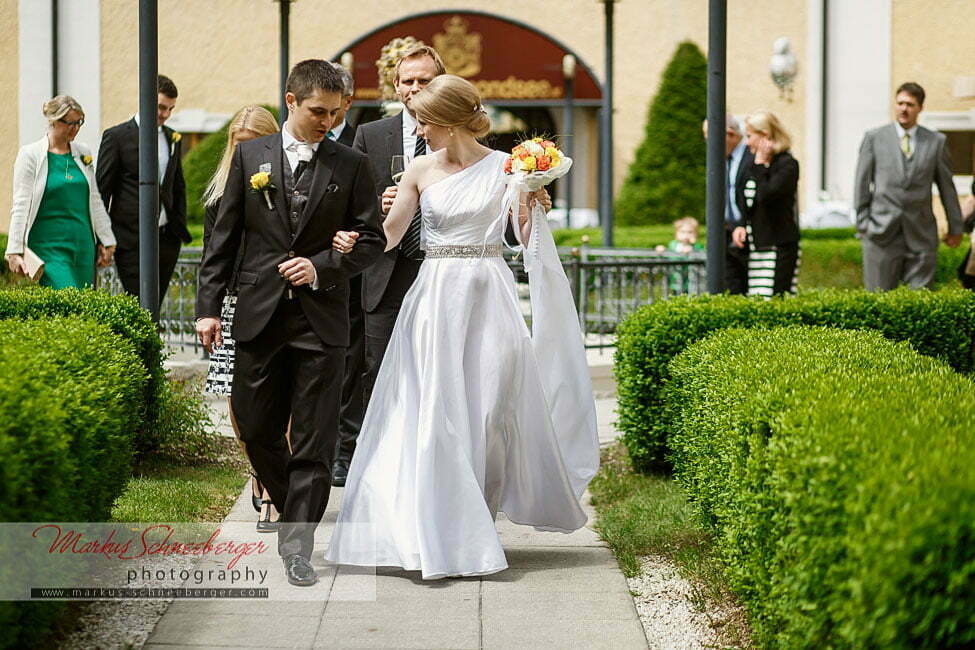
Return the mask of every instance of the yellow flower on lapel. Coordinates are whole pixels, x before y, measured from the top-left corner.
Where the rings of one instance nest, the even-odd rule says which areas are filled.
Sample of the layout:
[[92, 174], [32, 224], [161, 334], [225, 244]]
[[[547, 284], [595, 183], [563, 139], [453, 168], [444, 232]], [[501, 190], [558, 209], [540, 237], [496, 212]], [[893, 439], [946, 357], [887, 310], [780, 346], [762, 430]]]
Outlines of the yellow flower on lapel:
[[91, 165], [93, 159], [91, 155], [82, 155], [81, 158], [82, 163], [87, 166]]
[[173, 143], [177, 143], [181, 140], [182, 136], [180, 132], [174, 131], [172, 134], [172, 138], [171, 138]]
[[261, 191], [267, 189], [270, 185], [270, 172], [257, 172], [250, 177], [250, 185], [253, 191]]

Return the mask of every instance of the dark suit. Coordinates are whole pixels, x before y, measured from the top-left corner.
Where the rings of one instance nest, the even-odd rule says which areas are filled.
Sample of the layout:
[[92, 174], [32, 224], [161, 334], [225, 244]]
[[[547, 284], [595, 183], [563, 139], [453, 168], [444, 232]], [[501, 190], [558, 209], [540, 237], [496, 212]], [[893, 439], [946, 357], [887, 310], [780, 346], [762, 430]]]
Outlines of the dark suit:
[[[336, 459], [340, 458], [350, 463], [355, 447], [355, 443], [364, 417], [365, 405], [363, 397], [363, 376], [365, 372], [365, 317], [362, 306], [362, 274], [357, 274], [349, 279], [350, 292], [349, 298], [350, 340], [345, 359], [345, 378], [343, 383], [339, 430], [339, 439], [336, 451]], [[356, 126], [347, 122], [337, 142], [348, 147], [353, 147], [356, 130]]]
[[[748, 291], [748, 247], [737, 247], [733, 245], [732, 236], [734, 225], [726, 221], [726, 257], [725, 280], [726, 289], [732, 294], [745, 295]], [[736, 204], [743, 220], [746, 213], [746, 208], [743, 198], [738, 191], [743, 185], [746, 170], [751, 166], [754, 156], [749, 149], [745, 146], [736, 171], [733, 188]]]
[[[236, 354], [232, 398], [238, 427], [258, 476], [283, 516], [278, 548], [282, 556], [297, 554], [310, 557], [316, 528], [328, 501], [332, 463], [338, 432], [339, 408], [345, 352], [349, 343], [348, 280], [376, 259], [385, 246], [371, 172], [364, 156], [325, 139], [298, 184], [283, 150], [281, 133], [238, 144], [212, 233], [201, 265], [197, 304], [197, 317], [217, 317], [233, 271], [242, 237], [246, 241], [238, 277], [238, 296], [233, 327]], [[293, 257], [308, 257], [317, 271], [319, 290], [304, 286], [292, 288], [277, 271], [277, 265]], [[249, 179], [264, 165], [270, 165], [272, 208], [268, 208], [264, 194], [249, 189]], [[361, 233], [353, 252], [343, 255], [332, 249], [331, 242], [337, 230], [351, 230]], [[308, 198], [299, 212], [291, 188]], [[283, 438], [291, 418], [291, 454]]]
[[[138, 296], [139, 292], [139, 128], [134, 118], [105, 130], [103, 134], [98, 156], [96, 176], [99, 191], [111, 218], [113, 231], [118, 241], [114, 259], [125, 292]], [[165, 209], [167, 224], [159, 231], [159, 292], [160, 304], [164, 298], [178, 258], [181, 245], [192, 240], [186, 224], [186, 192], [181, 161], [181, 140], [174, 141], [174, 130], [164, 126], [165, 137], [170, 147], [169, 161], [159, 188], [160, 207]]]
[[798, 260], [798, 244], [800, 236], [797, 207], [797, 189], [799, 177], [799, 163], [786, 151], [775, 155], [768, 166], [756, 164], [753, 160], [744, 172], [743, 181], [738, 189], [739, 201], [745, 205], [743, 216], [745, 224], [751, 227], [751, 239], [756, 250], [775, 250], [775, 263], [772, 293], [779, 294], [791, 292]]
[[[366, 371], [363, 383], [364, 399], [367, 406], [387, 346], [404, 297], [417, 276], [421, 263], [401, 255], [397, 247], [380, 256], [378, 261], [363, 273], [363, 307], [365, 314], [365, 343]], [[354, 148], [367, 155], [375, 182], [375, 193], [378, 198], [388, 186], [394, 185], [391, 175], [390, 164], [393, 155], [403, 155], [402, 113], [395, 116], [360, 125], [355, 136]]]

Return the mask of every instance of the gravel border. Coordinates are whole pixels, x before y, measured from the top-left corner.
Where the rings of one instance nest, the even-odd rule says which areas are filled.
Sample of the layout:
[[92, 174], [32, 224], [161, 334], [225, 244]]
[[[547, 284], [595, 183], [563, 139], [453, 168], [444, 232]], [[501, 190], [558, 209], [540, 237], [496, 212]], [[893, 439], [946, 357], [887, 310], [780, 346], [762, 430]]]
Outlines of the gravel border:
[[[699, 650], [718, 647], [727, 648], [742, 647], [735, 644], [724, 629], [744, 617], [742, 610], [710, 602], [703, 611], [695, 602], [701, 600], [692, 584], [679, 575], [677, 567], [667, 558], [656, 556], [641, 557], [640, 574], [627, 580], [633, 598], [648, 641], [648, 647], [653, 650]], [[744, 647], [751, 647], [746, 638]]]

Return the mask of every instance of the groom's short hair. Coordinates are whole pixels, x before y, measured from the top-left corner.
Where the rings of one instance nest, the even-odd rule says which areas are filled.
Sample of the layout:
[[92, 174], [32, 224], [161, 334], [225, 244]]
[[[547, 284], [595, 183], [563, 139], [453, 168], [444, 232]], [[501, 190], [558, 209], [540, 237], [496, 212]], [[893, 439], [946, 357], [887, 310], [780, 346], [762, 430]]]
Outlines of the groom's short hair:
[[294, 65], [288, 77], [286, 84], [286, 91], [293, 94], [298, 104], [310, 97], [317, 91], [321, 90], [330, 93], [344, 94], [344, 84], [341, 76], [335, 68], [327, 61], [320, 59], [307, 59]]

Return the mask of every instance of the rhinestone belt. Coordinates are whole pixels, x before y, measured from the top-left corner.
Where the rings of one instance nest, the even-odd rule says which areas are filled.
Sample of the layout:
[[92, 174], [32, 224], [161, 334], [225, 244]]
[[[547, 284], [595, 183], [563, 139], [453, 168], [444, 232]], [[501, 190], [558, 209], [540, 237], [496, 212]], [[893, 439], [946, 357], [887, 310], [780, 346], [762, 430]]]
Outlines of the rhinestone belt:
[[431, 246], [426, 249], [425, 255], [426, 259], [437, 258], [465, 258], [498, 257], [502, 257], [502, 245], [498, 244], [492, 244], [488, 245], [451, 245]]

